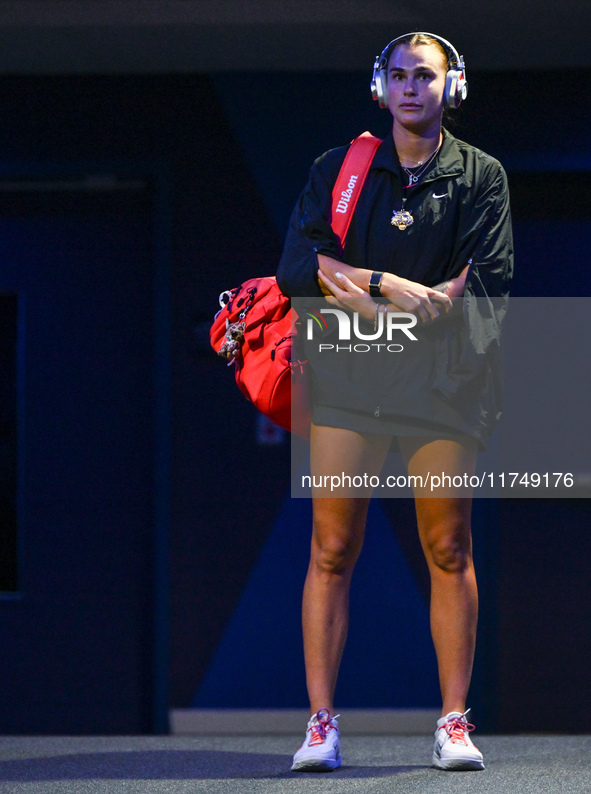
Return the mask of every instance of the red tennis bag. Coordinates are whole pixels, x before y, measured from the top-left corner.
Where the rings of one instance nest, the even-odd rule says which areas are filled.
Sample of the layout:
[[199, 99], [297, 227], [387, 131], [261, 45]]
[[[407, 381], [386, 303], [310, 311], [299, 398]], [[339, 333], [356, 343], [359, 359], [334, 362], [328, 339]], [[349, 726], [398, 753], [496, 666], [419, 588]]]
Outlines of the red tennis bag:
[[292, 338], [296, 332], [297, 315], [291, 308], [289, 299], [281, 293], [274, 276], [246, 280], [239, 288], [222, 293], [219, 300], [223, 307], [216, 317], [210, 333], [211, 344], [217, 352], [235, 366], [235, 380], [242, 393], [263, 413], [286, 430], [292, 430], [292, 389], [294, 397], [294, 431], [306, 436], [309, 426], [309, 403], [305, 363], [292, 358]]
[[[310, 417], [306, 362], [292, 357], [294, 337], [297, 333], [298, 319], [287, 297], [282, 294], [273, 276], [247, 280], [239, 287], [220, 294], [221, 309], [216, 316], [210, 331], [210, 342], [215, 351], [235, 366], [235, 380], [242, 393], [263, 413], [279, 426], [303, 436], [309, 435]], [[331, 225], [343, 248], [354, 210], [374, 155], [381, 141], [366, 131], [352, 142], [333, 188]]]

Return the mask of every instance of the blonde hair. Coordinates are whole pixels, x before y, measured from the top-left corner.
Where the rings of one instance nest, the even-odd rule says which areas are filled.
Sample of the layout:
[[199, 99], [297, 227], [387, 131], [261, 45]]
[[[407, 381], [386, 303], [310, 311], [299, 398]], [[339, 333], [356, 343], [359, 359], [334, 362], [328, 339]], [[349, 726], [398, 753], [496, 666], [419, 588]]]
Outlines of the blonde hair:
[[440, 41], [425, 33], [412, 33], [398, 40], [388, 55], [388, 59], [395, 50], [402, 45], [407, 45], [412, 47], [424, 45], [437, 47], [443, 58], [446, 71], [451, 67], [449, 54]]

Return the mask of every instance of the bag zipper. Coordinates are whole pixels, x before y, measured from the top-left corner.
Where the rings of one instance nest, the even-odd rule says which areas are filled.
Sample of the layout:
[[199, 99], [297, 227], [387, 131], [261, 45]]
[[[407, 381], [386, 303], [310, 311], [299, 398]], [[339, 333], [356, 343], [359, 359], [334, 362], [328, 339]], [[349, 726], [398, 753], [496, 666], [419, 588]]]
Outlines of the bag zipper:
[[276, 351], [279, 345], [288, 340], [291, 339], [292, 335], [291, 334], [289, 335], [282, 338], [282, 339], [275, 343], [275, 347], [271, 351], [271, 360], [274, 361], [275, 359]]

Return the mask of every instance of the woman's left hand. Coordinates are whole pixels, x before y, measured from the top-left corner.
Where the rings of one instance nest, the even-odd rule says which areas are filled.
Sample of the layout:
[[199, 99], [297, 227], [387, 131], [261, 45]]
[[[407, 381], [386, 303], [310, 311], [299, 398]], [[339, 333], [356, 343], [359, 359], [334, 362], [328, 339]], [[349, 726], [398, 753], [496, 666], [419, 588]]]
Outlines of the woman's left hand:
[[374, 321], [376, 310], [376, 304], [369, 294], [355, 284], [346, 276], [339, 272], [335, 273], [334, 280], [319, 268], [318, 273], [318, 278], [320, 282], [330, 294], [324, 298], [330, 303], [358, 313], [370, 322]]

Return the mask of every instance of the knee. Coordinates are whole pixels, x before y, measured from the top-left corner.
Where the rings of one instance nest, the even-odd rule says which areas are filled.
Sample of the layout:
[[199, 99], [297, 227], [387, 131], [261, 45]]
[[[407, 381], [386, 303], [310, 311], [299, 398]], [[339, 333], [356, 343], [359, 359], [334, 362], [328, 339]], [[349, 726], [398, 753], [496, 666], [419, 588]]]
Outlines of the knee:
[[328, 543], [312, 550], [312, 562], [319, 573], [336, 576], [341, 576], [351, 572], [355, 564], [357, 557], [349, 546], [349, 544], [337, 543]]
[[334, 536], [325, 536], [321, 539], [315, 537], [312, 542], [311, 557], [311, 563], [317, 573], [332, 576], [342, 576], [352, 573], [354, 567], [360, 552], [360, 547], [353, 541]]
[[472, 549], [470, 529], [461, 522], [448, 522], [435, 528], [430, 534], [430, 539], [427, 544], [427, 554], [433, 567], [447, 573], [456, 574], [465, 572], [472, 566]]

